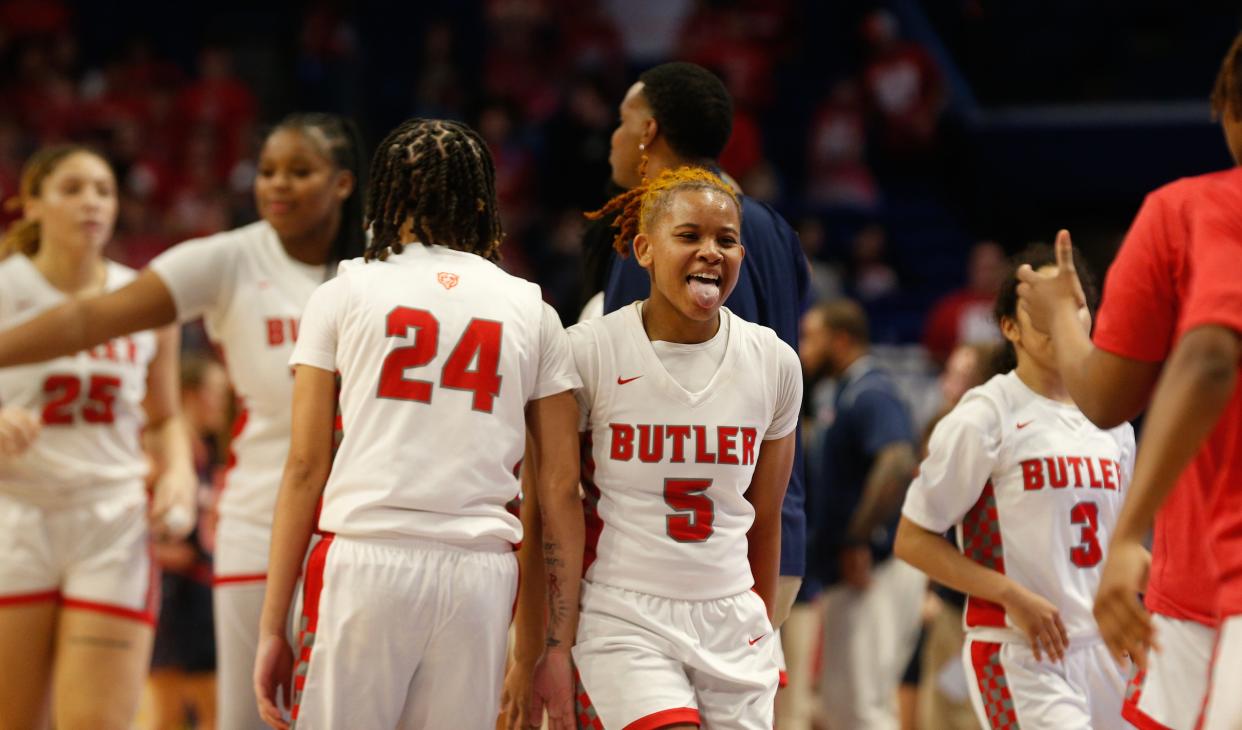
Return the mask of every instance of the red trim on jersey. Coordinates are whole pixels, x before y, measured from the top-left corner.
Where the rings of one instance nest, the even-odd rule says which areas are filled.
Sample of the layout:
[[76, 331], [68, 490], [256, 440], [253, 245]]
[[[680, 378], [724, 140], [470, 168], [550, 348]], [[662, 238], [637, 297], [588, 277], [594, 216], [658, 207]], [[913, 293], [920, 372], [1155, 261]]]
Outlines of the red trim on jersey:
[[[295, 722], [298, 718], [301, 696], [309, 669], [309, 665], [319, 616], [319, 604], [324, 582], [324, 572], [328, 552], [334, 537], [333, 533], [325, 533], [323, 539], [319, 541], [311, 551], [307, 559], [304, 582], [303, 619], [298, 635], [298, 657], [295, 665], [292, 710], [292, 718]], [[309, 635], [311, 642], [306, 643]]]
[[0, 596], [0, 608], [10, 606], [48, 601], [55, 601], [60, 599], [60, 591], [56, 589], [22, 594], [15, 594]]
[[971, 663], [981, 696], [990, 730], [1019, 730], [1019, 725], [1013, 700], [999, 655], [1001, 644], [992, 642], [969, 640]]
[[789, 682], [788, 673], [784, 670], [778, 670], [778, 688], [786, 688]]
[[1172, 730], [1144, 713], [1139, 707], [1146, 676], [1146, 670], [1140, 670], [1135, 673], [1127, 687], [1126, 697], [1122, 707], [1121, 716], [1139, 730]]
[[597, 548], [604, 524], [598, 512], [598, 504], [600, 497], [600, 490], [594, 481], [596, 466], [593, 456], [593, 440], [590, 433], [581, 434], [581, 481], [585, 497], [583, 501], [585, 537], [582, 569], [584, 577], [597, 556]]
[[243, 400], [239, 397], [238, 402], [240, 408], [234, 422], [230, 433], [229, 448], [222, 481], [221, 492], [228, 487], [228, 477], [232, 470], [236, 466], [237, 460], [236, 453], [234, 449], [234, 444], [241, 434], [248, 422], [248, 411]]
[[[1002, 537], [993, 482], [989, 480], [985, 485], [980, 497], [963, 518], [961, 528], [963, 554], [977, 563], [1001, 573], [1005, 573]], [[965, 612], [966, 627], [1005, 627], [1005, 613], [1003, 607], [996, 603], [968, 595]]]
[[62, 597], [61, 602], [61, 607], [95, 612], [154, 625], [156, 621], [156, 615], [148, 609], [138, 610], [112, 604]]
[[674, 708], [650, 714], [626, 725], [623, 730], [656, 730], [677, 724], [692, 724], [696, 726], [700, 725], [699, 710], [692, 708]]
[[266, 581], [267, 577], [266, 573], [257, 573], [255, 574], [240, 574], [224, 576], [218, 575], [214, 576], [212, 582], [213, 586], [219, 586], [248, 583], [261, 582]]

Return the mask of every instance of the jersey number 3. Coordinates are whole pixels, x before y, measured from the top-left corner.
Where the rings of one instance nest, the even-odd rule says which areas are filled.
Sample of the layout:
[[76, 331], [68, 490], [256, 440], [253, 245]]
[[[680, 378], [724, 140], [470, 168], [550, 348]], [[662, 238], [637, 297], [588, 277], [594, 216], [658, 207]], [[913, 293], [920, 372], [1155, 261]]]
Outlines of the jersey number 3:
[[705, 493], [712, 483], [712, 479], [681, 479], [667, 478], [664, 484], [664, 500], [675, 512], [666, 516], [666, 532], [675, 541], [688, 543], [705, 541], [714, 533], [714, 503]]
[[[405, 378], [405, 370], [425, 366], [436, 357], [439, 344], [439, 320], [428, 310], [396, 307], [386, 317], [386, 337], [407, 337], [411, 329], [415, 330], [412, 345], [394, 349], [384, 358], [377, 393], [378, 397], [431, 403], [434, 383], [430, 381]], [[502, 377], [498, 372], [503, 324], [494, 320], [472, 319], [466, 327], [443, 366], [440, 377], [440, 388], [473, 391], [472, 406], [474, 410], [489, 413], [493, 411], [494, 399], [499, 396]], [[476, 369], [468, 369], [473, 362]]]
[[1069, 550], [1072, 563], [1081, 568], [1092, 568], [1099, 564], [1103, 556], [1103, 551], [1097, 537], [1098, 525], [1098, 505], [1094, 502], [1087, 501], [1075, 504], [1071, 510], [1070, 516], [1072, 524], [1081, 526], [1080, 543]]

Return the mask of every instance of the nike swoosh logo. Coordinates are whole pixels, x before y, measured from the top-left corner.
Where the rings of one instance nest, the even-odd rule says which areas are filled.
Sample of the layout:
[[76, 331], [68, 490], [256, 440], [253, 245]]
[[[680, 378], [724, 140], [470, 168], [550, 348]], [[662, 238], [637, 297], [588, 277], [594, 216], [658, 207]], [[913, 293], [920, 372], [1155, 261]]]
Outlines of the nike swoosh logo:
[[1023, 429], [1033, 423], [1033, 419], [1032, 421], [1028, 421], [1024, 423], [1020, 423], [1016, 424], [1017, 429], [1019, 430]]
[[753, 646], [763, 638], [767, 635], [763, 634], [756, 638], [748, 640], [750, 645]]
[[629, 378], [622, 378], [618, 375], [617, 382], [618, 385], [624, 385], [628, 383], [643, 377], [642, 375]]

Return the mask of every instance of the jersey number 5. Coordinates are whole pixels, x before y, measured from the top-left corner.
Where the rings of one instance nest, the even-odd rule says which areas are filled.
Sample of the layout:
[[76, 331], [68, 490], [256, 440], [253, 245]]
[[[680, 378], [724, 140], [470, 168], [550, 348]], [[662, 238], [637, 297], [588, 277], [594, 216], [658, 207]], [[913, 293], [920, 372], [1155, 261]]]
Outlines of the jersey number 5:
[[[49, 397], [42, 413], [42, 422], [46, 425], [68, 425], [74, 422], [74, 407], [82, 392], [82, 379], [73, 375], [50, 375], [43, 384], [43, 392]], [[122, 383], [119, 377], [102, 375], [91, 375], [88, 382], [87, 397], [80, 409], [81, 418], [88, 423], [105, 424], [114, 422], [113, 405]]]
[[712, 479], [678, 479], [668, 478], [664, 484], [664, 500], [675, 512], [666, 516], [666, 532], [674, 541], [690, 543], [706, 541], [713, 533], [714, 503], [705, 493], [712, 483]]
[[[386, 337], [407, 337], [411, 329], [415, 329], [413, 345], [394, 349], [384, 358], [377, 393], [378, 397], [431, 403], [434, 382], [405, 378], [405, 370], [425, 366], [435, 358], [438, 349], [440, 324], [434, 315], [427, 310], [397, 307], [386, 317]], [[494, 320], [472, 319], [466, 327], [443, 366], [440, 377], [440, 387], [473, 392], [472, 406], [474, 410], [489, 413], [493, 412], [494, 400], [499, 395], [502, 377], [498, 372], [503, 324]], [[468, 369], [473, 362], [476, 366], [474, 370]]]
[[1071, 510], [1070, 516], [1072, 525], [1081, 525], [1080, 543], [1070, 549], [1071, 562], [1081, 568], [1092, 568], [1099, 564], [1103, 556], [1103, 551], [1097, 537], [1098, 525], [1098, 507], [1096, 503], [1088, 501], [1075, 504]]

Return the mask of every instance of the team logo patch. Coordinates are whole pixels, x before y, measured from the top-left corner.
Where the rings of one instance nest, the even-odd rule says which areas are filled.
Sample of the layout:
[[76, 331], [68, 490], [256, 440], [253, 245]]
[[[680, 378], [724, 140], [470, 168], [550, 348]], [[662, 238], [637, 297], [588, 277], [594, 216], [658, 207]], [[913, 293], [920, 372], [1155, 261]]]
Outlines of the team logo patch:
[[459, 276], [456, 274], [448, 272], [439, 272], [437, 275], [437, 281], [447, 290], [449, 290], [456, 286], [459, 282]]

